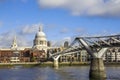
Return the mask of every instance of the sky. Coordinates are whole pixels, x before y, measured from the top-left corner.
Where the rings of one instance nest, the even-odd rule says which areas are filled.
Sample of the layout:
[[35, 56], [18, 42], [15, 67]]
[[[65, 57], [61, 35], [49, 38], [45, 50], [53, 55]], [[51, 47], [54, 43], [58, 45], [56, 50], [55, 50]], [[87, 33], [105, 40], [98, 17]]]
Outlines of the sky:
[[48, 41], [51, 41], [54, 46], [57, 45], [62, 45], [63, 42], [67, 40], [69, 41], [74, 40], [74, 37], [81, 36], [97, 36], [108, 35], [119, 34], [120, 32], [120, 0], [0, 0], [0, 47], [10, 47], [10, 46], [15, 35], [17, 38], [17, 42], [19, 46], [32, 46], [35, 35], [38, 31], [38, 27], [42, 24], [45, 33]]

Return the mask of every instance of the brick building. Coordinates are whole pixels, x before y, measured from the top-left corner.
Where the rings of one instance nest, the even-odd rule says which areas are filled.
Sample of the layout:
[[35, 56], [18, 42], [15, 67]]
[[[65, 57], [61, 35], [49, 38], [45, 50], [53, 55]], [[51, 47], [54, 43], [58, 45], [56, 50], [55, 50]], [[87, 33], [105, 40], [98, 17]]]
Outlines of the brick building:
[[11, 63], [15, 62], [13, 63], [18, 62], [29, 62], [30, 60], [30, 52], [29, 54], [28, 50], [17, 50], [7, 49], [3, 49], [1, 50], [0, 51], [0, 62], [3, 63]]

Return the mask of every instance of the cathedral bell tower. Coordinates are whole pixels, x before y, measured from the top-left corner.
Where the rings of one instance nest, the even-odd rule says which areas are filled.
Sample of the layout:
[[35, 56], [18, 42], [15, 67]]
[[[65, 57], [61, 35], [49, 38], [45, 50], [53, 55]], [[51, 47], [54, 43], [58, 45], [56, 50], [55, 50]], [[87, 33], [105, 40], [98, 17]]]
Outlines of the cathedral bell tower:
[[18, 46], [17, 45], [16, 35], [13, 40], [13, 42], [11, 46], [11, 50], [12, 49], [16, 50]]

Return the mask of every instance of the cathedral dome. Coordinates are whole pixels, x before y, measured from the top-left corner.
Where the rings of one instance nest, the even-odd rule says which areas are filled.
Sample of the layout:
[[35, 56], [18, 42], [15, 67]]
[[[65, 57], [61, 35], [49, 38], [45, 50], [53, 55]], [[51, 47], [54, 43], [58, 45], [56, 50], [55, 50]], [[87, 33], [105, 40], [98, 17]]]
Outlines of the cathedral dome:
[[39, 32], [36, 33], [36, 37], [42, 37], [40, 38], [45, 37], [47, 36], [45, 34], [42, 30], [42, 26], [39, 27]]
[[39, 31], [36, 35], [38, 37], [45, 37], [46, 36], [44, 32]]
[[47, 41], [45, 33], [42, 31], [42, 26], [40, 26], [39, 29], [40, 30], [36, 33], [35, 38], [33, 42], [34, 46], [33, 44], [33, 48], [41, 50], [45, 50], [46, 52], [47, 45]]

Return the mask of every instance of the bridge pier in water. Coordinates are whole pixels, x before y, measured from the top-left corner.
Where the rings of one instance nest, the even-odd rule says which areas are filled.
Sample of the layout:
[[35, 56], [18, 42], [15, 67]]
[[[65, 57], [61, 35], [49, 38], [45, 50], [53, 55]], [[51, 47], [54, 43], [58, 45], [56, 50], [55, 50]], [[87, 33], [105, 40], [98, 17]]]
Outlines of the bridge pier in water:
[[61, 55], [54, 57], [53, 58], [53, 66], [56, 70], [57, 69], [59, 68], [59, 64], [58, 60], [60, 56]]
[[98, 80], [101, 79], [102, 80], [106, 78], [106, 75], [103, 61], [102, 57], [105, 52], [106, 52], [108, 48], [103, 48], [99, 49], [95, 48], [93, 50], [83, 38], [80, 38], [79, 41], [85, 48], [87, 52], [91, 55], [91, 61], [89, 73], [89, 78], [92, 79]]
[[103, 60], [102, 58], [92, 58], [91, 61], [89, 74], [89, 78], [94, 79], [105, 79], [106, 78], [106, 74], [104, 65]]
[[105, 79], [106, 78], [106, 74], [104, 64], [102, 57], [102, 56], [107, 50], [107, 48], [103, 48], [100, 50], [96, 53], [97, 52], [93, 53], [94, 55], [91, 59], [90, 69], [89, 73], [89, 77], [95, 79]]
[[53, 67], [56, 68], [60, 67], [59, 66], [58, 60], [54, 59], [53, 63]]

